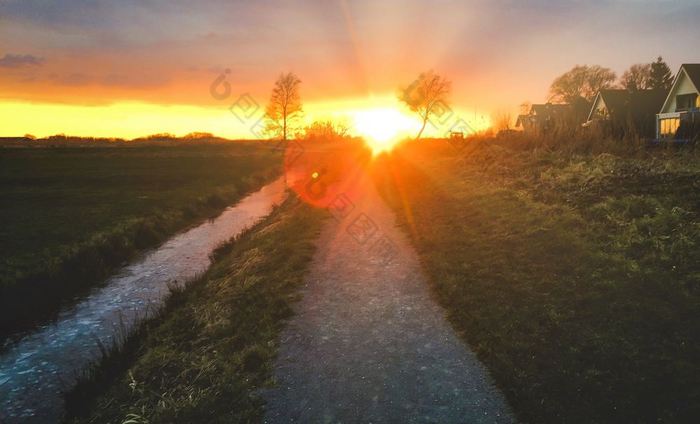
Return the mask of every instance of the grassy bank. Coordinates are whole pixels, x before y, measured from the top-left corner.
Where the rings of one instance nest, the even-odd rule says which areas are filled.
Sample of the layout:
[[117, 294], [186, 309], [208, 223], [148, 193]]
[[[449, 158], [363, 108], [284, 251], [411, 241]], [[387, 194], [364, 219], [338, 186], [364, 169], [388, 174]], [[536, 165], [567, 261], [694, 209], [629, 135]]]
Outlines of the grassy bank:
[[257, 143], [233, 143], [177, 145], [167, 143], [159, 146], [124, 145], [119, 147], [0, 149], [0, 196], [3, 206], [0, 210], [0, 303], [0, 338], [51, 316], [63, 302], [102, 279], [117, 267], [147, 248], [155, 246], [174, 233], [205, 218], [216, 214], [251, 190], [274, 178], [280, 172], [280, 154]]
[[128, 339], [123, 349], [110, 355], [68, 397], [69, 423], [121, 423], [130, 418], [136, 423], [206, 422], [211, 423], [251, 422], [261, 420], [262, 402], [255, 392], [269, 381], [279, 333], [285, 320], [292, 312], [291, 307], [315, 248], [314, 241], [320, 229], [323, 212], [291, 198], [266, 219], [235, 241], [217, 250], [212, 267], [204, 276], [171, 296], [159, 317], [145, 323], [136, 335]]
[[700, 156], [692, 150], [647, 150], [619, 143], [572, 143], [559, 146], [544, 145], [536, 140], [475, 140], [456, 146], [444, 141], [411, 144], [397, 150], [377, 168], [376, 182], [412, 237], [436, 295], [447, 311], [452, 323], [487, 366], [522, 421], [529, 422], [694, 422], [700, 414], [700, 276]]

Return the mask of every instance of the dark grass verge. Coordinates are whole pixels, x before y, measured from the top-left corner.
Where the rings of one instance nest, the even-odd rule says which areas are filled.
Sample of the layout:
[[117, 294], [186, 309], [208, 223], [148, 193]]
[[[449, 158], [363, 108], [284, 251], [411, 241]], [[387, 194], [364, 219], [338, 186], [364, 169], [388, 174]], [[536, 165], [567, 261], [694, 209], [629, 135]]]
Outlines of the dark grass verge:
[[118, 347], [106, 353], [104, 357], [67, 396], [67, 423], [121, 423], [128, 419], [132, 422], [167, 423], [216, 423], [261, 421], [263, 402], [256, 391], [270, 383], [272, 367], [278, 344], [278, 335], [285, 321], [292, 313], [292, 303], [297, 300], [296, 289], [300, 286], [313, 255], [324, 213], [291, 197], [267, 218], [234, 241], [227, 243], [215, 252], [212, 267], [200, 278], [173, 292], [158, 315], [142, 325]]
[[5, 340], [53, 317], [65, 302], [69, 302], [108, 276], [116, 269], [146, 250], [157, 246], [176, 233], [205, 219], [215, 217], [227, 207], [279, 176], [279, 171], [273, 166], [238, 180], [234, 189], [220, 190], [202, 197], [178, 209], [160, 212], [146, 217], [132, 219], [114, 228], [94, 235], [84, 242], [72, 245], [60, 256], [53, 257], [50, 262], [34, 272], [8, 284], [0, 285], [0, 348]]
[[627, 158], [616, 145], [617, 156], [595, 149], [573, 145], [541, 150], [535, 140], [530, 147], [485, 141], [458, 150], [444, 142], [401, 148], [377, 167], [376, 180], [381, 193], [396, 212], [418, 252], [438, 301], [444, 306], [451, 321], [491, 373], [521, 421], [535, 423], [696, 422], [700, 414], [700, 287], [700, 168], [695, 151], [634, 152]]

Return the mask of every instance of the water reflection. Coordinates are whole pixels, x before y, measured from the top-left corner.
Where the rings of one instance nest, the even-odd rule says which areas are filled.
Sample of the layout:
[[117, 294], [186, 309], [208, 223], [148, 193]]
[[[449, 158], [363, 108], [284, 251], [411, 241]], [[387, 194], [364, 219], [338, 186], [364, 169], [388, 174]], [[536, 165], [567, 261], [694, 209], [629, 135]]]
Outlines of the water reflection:
[[0, 354], [0, 422], [53, 422], [59, 420], [63, 409], [63, 392], [74, 384], [76, 375], [101, 354], [97, 342], [110, 346], [115, 336], [125, 329], [132, 328], [134, 324], [160, 305], [171, 284], [180, 284], [205, 271], [210, 264], [209, 255], [217, 246], [235, 236], [269, 213], [275, 204], [281, 203], [285, 196], [285, 185], [282, 178], [243, 199], [236, 205], [227, 209], [218, 217], [176, 236], [132, 265], [127, 266], [77, 304], [61, 312], [57, 320], [26, 335]]

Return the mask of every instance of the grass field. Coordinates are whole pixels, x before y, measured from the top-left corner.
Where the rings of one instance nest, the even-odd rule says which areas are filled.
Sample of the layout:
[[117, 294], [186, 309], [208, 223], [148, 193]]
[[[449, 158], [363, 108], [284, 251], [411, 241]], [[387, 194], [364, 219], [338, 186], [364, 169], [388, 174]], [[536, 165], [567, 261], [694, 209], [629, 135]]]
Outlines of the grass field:
[[[472, 140], [461, 146], [438, 140], [407, 144], [375, 160], [374, 175], [377, 185], [415, 245], [434, 292], [455, 327], [487, 367], [522, 422], [693, 422], [700, 413], [700, 264], [700, 158], [695, 150], [651, 150], [623, 144], [574, 143], [557, 147], [531, 140], [518, 139]], [[311, 259], [324, 212], [292, 199], [255, 228], [217, 252], [214, 265], [204, 277], [173, 294], [161, 314], [143, 325], [118, 351], [108, 355], [68, 397], [70, 422], [255, 422], [261, 420], [263, 404], [256, 391], [269, 382], [271, 364], [279, 342], [278, 335]]]
[[402, 146], [377, 167], [377, 183], [416, 246], [435, 293], [456, 328], [484, 362], [523, 422], [694, 422], [700, 414], [700, 222], [700, 156], [693, 150], [647, 150], [621, 144], [547, 145], [531, 140], [516, 139], [451, 145], [445, 140]]
[[291, 305], [297, 298], [296, 289], [300, 286], [315, 249], [315, 242], [325, 213], [291, 197], [267, 218], [233, 242], [222, 247], [214, 254], [214, 264], [202, 278], [187, 285], [186, 289], [173, 293], [159, 316], [145, 323], [119, 350], [108, 355], [68, 397], [69, 423], [144, 423], [199, 422], [214, 423], [259, 422], [262, 417], [262, 401], [255, 391], [269, 383], [272, 363], [278, 344], [278, 334], [285, 320], [292, 312]]
[[232, 143], [164, 143], [160, 145], [132, 143], [123, 143], [110, 147], [10, 148], [0, 149], [0, 259], [0, 334], [4, 335], [48, 316], [64, 301], [80, 290], [93, 284], [140, 251], [158, 244], [177, 231], [219, 212], [246, 193], [278, 175], [281, 169], [281, 156], [277, 151], [261, 147], [260, 143]]

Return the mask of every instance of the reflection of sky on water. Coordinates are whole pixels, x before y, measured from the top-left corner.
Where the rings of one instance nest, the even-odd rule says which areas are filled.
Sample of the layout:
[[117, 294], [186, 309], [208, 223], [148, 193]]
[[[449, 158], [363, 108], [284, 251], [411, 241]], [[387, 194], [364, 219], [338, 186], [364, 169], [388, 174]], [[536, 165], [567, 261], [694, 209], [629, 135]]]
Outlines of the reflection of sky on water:
[[227, 209], [217, 218], [176, 236], [135, 263], [126, 267], [76, 305], [63, 311], [55, 322], [47, 324], [24, 337], [0, 354], [0, 422], [44, 422], [58, 421], [63, 407], [62, 393], [74, 383], [76, 375], [100, 355], [98, 344], [110, 345], [115, 337], [160, 305], [171, 284], [178, 284], [191, 279], [205, 271], [210, 264], [209, 255], [219, 245], [240, 233], [270, 212], [274, 204], [280, 204], [285, 195], [285, 183], [280, 179], [244, 199], [235, 206]]

